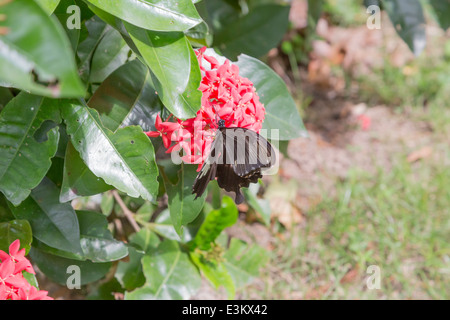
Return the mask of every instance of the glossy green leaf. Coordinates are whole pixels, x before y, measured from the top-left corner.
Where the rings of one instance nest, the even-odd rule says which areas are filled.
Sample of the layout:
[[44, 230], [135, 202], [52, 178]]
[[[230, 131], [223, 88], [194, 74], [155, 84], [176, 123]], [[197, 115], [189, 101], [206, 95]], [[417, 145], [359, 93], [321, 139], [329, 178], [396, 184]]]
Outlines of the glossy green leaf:
[[82, 41], [81, 39], [77, 49], [77, 55], [79, 59], [78, 67], [80, 76], [84, 81], [88, 81], [90, 75], [92, 58], [97, 47], [101, 40], [107, 32], [111, 27], [109, 26], [98, 17], [95, 16], [84, 22], [87, 31], [87, 35]]
[[206, 196], [206, 192], [200, 197], [195, 200], [196, 195], [192, 193], [192, 187], [197, 174], [195, 165], [186, 165], [182, 163], [181, 168], [178, 173], [178, 180], [176, 184], [172, 184], [165, 174], [163, 175], [164, 179], [164, 183], [168, 197], [168, 204], [171, 218], [174, 228], [181, 237], [182, 231], [182, 227], [193, 221], [199, 214], [204, 204]]
[[209, 213], [206, 217], [204, 221], [191, 244], [191, 248], [197, 248], [201, 250], [207, 250], [211, 249], [211, 246], [222, 231], [226, 228], [231, 226], [237, 222], [238, 216], [238, 210], [232, 198], [225, 196], [222, 199], [222, 204], [220, 209], [214, 210]]
[[36, 94], [54, 97], [76, 97], [84, 95], [84, 89], [80, 80], [67, 36], [55, 17], [49, 17], [45, 11], [34, 1], [24, 0], [14, 0], [0, 7], [0, 14], [7, 17], [0, 22], [0, 27], [6, 28], [7, 32], [0, 39], [0, 83], [19, 88]]
[[128, 247], [122, 242], [114, 239], [108, 228], [108, 222], [103, 214], [90, 211], [77, 211], [77, 215], [80, 227], [80, 231], [81, 239], [80, 239], [84, 257], [94, 262], [105, 262], [118, 260], [123, 258], [128, 255]]
[[[65, 31], [71, 44], [73, 51], [76, 52], [80, 37], [80, 33], [81, 33], [79, 28], [73, 28], [72, 25], [74, 22], [74, 18], [76, 14], [77, 16], [77, 11], [74, 12], [70, 10], [68, 11], [69, 8], [74, 8], [77, 4], [76, 0], [65, 0], [60, 2], [54, 11], [54, 15], [59, 21], [61, 25]], [[79, 19], [81, 28], [81, 8], [80, 10], [80, 16], [76, 18]], [[70, 29], [68, 26], [69, 23]]]
[[116, 1], [94, 0], [88, 0], [93, 5], [121, 19], [144, 29], [159, 31], [184, 31], [193, 27], [202, 21], [195, 8], [191, 0], [138, 0], [126, 0]]
[[219, 48], [222, 53], [230, 59], [235, 60], [238, 55], [242, 53], [255, 57], [261, 57], [271, 49], [277, 46], [282, 39], [288, 27], [290, 6], [273, 4], [269, 4], [256, 7], [247, 14], [241, 17], [237, 16], [236, 19], [229, 20], [226, 25], [221, 26], [221, 29], [215, 29], [213, 46]]
[[419, 0], [412, 0], [408, 1], [398, 0], [387, 0], [383, 2], [383, 7], [387, 12], [391, 21], [398, 34], [405, 42], [409, 47], [413, 53], [417, 56], [422, 52], [425, 47], [426, 43], [425, 21], [422, 6]]
[[9, 247], [11, 243], [18, 239], [20, 240], [20, 248], [25, 248], [27, 253], [31, 247], [32, 239], [32, 232], [31, 227], [27, 220], [10, 220], [12, 221], [4, 222], [0, 223], [0, 250], [7, 252]]
[[268, 252], [263, 248], [256, 245], [250, 245], [242, 241], [232, 237], [229, 248], [224, 255], [225, 261], [223, 262], [234, 281], [236, 288], [240, 288], [250, 283], [253, 279], [259, 275], [260, 270], [267, 262], [269, 258]]
[[48, 15], [51, 15], [54, 11], [60, 2], [60, 0], [35, 0], [44, 10]]
[[112, 186], [106, 184], [102, 178], [95, 176], [89, 168], [85, 164], [79, 154], [70, 141], [67, 145], [64, 161], [64, 167], [60, 198], [60, 202], [68, 202], [80, 196], [88, 196], [98, 194], [112, 189]]
[[11, 205], [10, 208], [17, 219], [28, 220], [32, 229], [34, 237], [50, 247], [74, 253], [76, 254], [82, 252], [80, 244], [80, 236], [78, 220], [74, 210], [70, 204], [59, 203], [59, 189], [49, 179], [44, 178], [40, 184], [31, 192], [30, 196], [17, 207]]
[[10, 202], [18, 206], [30, 193], [31, 189], [37, 186], [51, 166], [51, 159], [57, 151], [59, 135], [58, 127], [53, 127], [61, 121], [57, 100], [47, 100], [42, 97], [21, 93], [7, 104], [0, 114], [0, 190]]
[[264, 105], [266, 112], [265, 118], [263, 124], [263, 128], [269, 131], [268, 138], [273, 138], [272, 134], [270, 130], [274, 129], [278, 130], [279, 140], [290, 140], [302, 136], [307, 136], [307, 132], [299, 113], [295, 102], [289, 92], [286, 85], [280, 77], [268, 66], [259, 60], [243, 54], [238, 57], [236, 64], [239, 66], [239, 74], [243, 77], [250, 79], [253, 83], [260, 98], [260, 100]]
[[119, 32], [111, 28], [104, 34], [95, 50], [91, 63], [91, 69], [89, 81], [92, 82], [101, 82], [115, 70], [127, 61], [130, 49], [126, 44]]
[[160, 244], [156, 250], [147, 255], [142, 258], [143, 271], [146, 279], [144, 286], [126, 294], [124, 299], [133, 300], [164, 300], [187, 299], [191, 298], [201, 286], [201, 278], [196, 268], [190, 260], [188, 254], [181, 251], [179, 245], [176, 241], [166, 240]]
[[199, 66], [193, 50], [183, 32], [160, 32], [144, 30], [129, 24], [124, 24], [127, 30], [143, 59], [150, 69], [153, 76], [153, 83], [161, 100], [164, 104], [176, 117], [185, 119], [194, 117], [199, 109], [201, 104], [201, 93], [197, 89], [200, 83], [201, 77]]
[[429, 0], [430, 5], [432, 6], [434, 10], [440, 25], [442, 29], [447, 30], [450, 26], [450, 1], [446, 0]]
[[75, 102], [67, 102], [67, 105], [63, 107], [62, 114], [67, 126], [67, 132], [71, 137], [72, 143], [79, 153], [84, 162], [95, 175], [116, 188], [132, 197], [139, 197], [151, 201], [155, 198], [158, 191], [158, 169], [156, 165], [154, 149], [148, 137], [143, 133], [141, 128], [134, 126], [119, 129], [114, 133], [103, 126], [97, 111]]
[[70, 277], [75, 276], [74, 272], [75, 268], [79, 267], [80, 283], [82, 285], [96, 281], [104, 277], [113, 264], [111, 262], [101, 263], [96, 263], [89, 261], [81, 261], [69, 259], [54, 255], [43, 251], [37, 248], [33, 247], [30, 251], [30, 255], [34, 263], [36, 263], [40, 271], [41, 271], [50, 279], [62, 285], [67, 285], [68, 279], [71, 284]]
[[146, 66], [138, 60], [133, 60], [120, 67], [109, 76], [100, 86], [89, 101], [88, 105], [98, 111], [101, 119], [104, 126], [113, 131], [117, 130], [118, 128], [133, 125], [138, 125], [142, 127], [144, 131], [152, 131], [156, 130], [154, 126], [156, 115], [162, 112], [163, 106], [159, 99], [151, 82], [150, 72]]
[[108, 223], [105, 216], [101, 213], [89, 211], [77, 211], [76, 213], [79, 224], [81, 250], [78, 252], [69, 251], [49, 246], [42, 242], [37, 240], [33, 243], [33, 247], [43, 252], [68, 259], [80, 261], [84, 261], [89, 260], [93, 262], [100, 263], [118, 260], [128, 256], [128, 248], [124, 243], [113, 238], [108, 228]]

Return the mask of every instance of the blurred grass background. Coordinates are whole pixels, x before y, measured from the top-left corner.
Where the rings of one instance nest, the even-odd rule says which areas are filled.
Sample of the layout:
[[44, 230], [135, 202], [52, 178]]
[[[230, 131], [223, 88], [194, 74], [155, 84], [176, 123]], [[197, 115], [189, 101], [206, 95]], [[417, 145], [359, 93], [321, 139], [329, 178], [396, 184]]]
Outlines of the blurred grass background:
[[[271, 261], [262, 274], [261, 282], [247, 288], [242, 294], [242, 298], [286, 299], [450, 299], [450, 105], [450, 41], [448, 32], [435, 37], [429, 37], [426, 52], [417, 58], [408, 60], [400, 66], [392, 64], [391, 53], [383, 48], [379, 50], [383, 64], [367, 73], [355, 76], [339, 66], [333, 66], [331, 75], [345, 79], [345, 88], [338, 94], [341, 98], [365, 103], [370, 107], [378, 105], [387, 106], [395, 117], [402, 118], [413, 126], [427, 126], [429, 133], [428, 143], [432, 149], [432, 156], [424, 155], [413, 161], [407, 160], [412, 151], [403, 145], [400, 151], [390, 156], [391, 167], [377, 166], [374, 174], [355, 165], [344, 178], [336, 178], [334, 182], [335, 192], [331, 194], [324, 189], [321, 200], [302, 212], [302, 222], [287, 230], [276, 226], [272, 228]], [[307, 39], [291, 32], [289, 36], [283, 43], [280, 50], [286, 54], [295, 92], [303, 108], [302, 112], [307, 122], [314, 105], [309, 103], [316, 98], [300, 91], [304, 87], [299, 70], [294, 70], [293, 65], [308, 63], [309, 57], [302, 54], [302, 50], [318, 37]], [[327, 0], [325, 8], [325, 15], [330, 23], [339, 27], [352, 29], [365, 24], [366, 15], [357, 1], [337, 0]], [[369, 275], [366, 271], [369, 265], [379, 266], [381, 271], [381, 288], [372, 290], [367, 289], [366, 280]], [[395, 137], [397, 128], [389, 128]], [[362, 152], [372, 152], [369, 145]]]

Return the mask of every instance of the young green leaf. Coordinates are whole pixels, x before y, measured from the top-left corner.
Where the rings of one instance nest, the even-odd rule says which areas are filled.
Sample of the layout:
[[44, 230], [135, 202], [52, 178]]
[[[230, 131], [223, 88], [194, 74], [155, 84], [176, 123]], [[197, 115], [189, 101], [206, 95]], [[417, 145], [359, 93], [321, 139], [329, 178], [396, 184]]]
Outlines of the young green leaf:
[[231, 276], [237, 288], [240, 288], [250, 283], [253, 279], [259, 275], [260, 269], [262, 267], [266, 264], [269, 258], [268, 253], [265, 249], [256, 245], [250, 245], [236, 238], [232, 238], [231, 240], [229, 249], [225, 252], [224, 257], [225, 261], [223, 262]]
[[191, 249], [198, 248], [201, 250], [207, 250], [211, 249], [211, 245], [225, 228], [229, 227], [236, 223], [238, 216], [238, 210], [232, 198], [224, 196], [222, 200], [222, 205], [220, 209], [214, 210], [209, 213], [206, 217], [203, 223], [197, 233], [191, 244]]
[[196, 251], [191, 253], [190, 256], [193, 261], [196, 265], [201, 271], [204, 276], [208, 279], [213, 286], [217, 289], [221, 286], [225, 288], [228, 293], [228, 299], [233, 300], [235, 297], [235, 286], [232, 278], [225, 265], [221, 261], [217, 261], [213, 259], [207, 259], [205, 254]]

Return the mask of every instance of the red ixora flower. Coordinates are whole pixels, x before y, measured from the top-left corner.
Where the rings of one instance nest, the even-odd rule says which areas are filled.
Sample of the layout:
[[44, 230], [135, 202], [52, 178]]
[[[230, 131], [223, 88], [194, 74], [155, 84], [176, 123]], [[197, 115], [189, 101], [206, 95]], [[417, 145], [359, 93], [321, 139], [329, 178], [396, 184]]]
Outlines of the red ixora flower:
[[25, 249], [19, 250], [20, 246], [20, 240], [16, 239], [9, 247], [9, 253], [0, 250], [0, 300], [52, 300], [53, 298], [47, 296], [48, 291], [39, 290], [27, 282], [22, 273], [24, 271], [34, 274], [36, 274], [29, 260], [25, 256]]
[[181, 159], [186, 163], [196, 163], [199, 171], [209, 153], [214, 136], [214, 132], [218, 127], [217, 120], [221, 119], [225, 121], [225, 127], [238, 127], [250, 129], [258, 133], [260, 132], [265, 115], [265, 109], [258, 96], [255, 88], [250, 80], [239, 75], [239, 68], [228, 60], [221, 64], [214, 57], [205, 55], [206, 46], [195, 51], [202, 74], [202, 78], [199, 89], [202, 93], [201, 107], [194, 118], [183, 120], [170, 116], [163, 122], [158, 114], [155, 123], [156, 131], [145, 132], [150, 137], [156, 137], [161, 136], [167, 153], [183, 149], [184, 153]]

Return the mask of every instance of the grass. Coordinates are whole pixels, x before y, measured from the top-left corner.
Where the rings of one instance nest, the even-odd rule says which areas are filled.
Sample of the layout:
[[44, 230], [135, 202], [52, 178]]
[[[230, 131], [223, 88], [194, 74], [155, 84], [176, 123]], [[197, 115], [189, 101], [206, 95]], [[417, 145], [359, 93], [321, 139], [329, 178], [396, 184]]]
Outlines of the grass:
[[[301, 225], [274, 238], [271, 262], [262, 275], [262, 282], [257, 286], [248, 289], [243, 295], [268, 299], [450, 299], [450, 150], [449, 146], [450, 128], [450, 77], [450, 42], [446, 40], [442, 56], [431, 60], [429, 54], [413, 61], [403, 68], [395, 68], [387, 60], [383, 68], [375, 71], [366, 77], [353, 80], [358, 82], [360, 99], [369, 103], [384, 103], [412, 121], [428, 123], [432, 131], [431, 142], [433, 156], [414, 163], [407, 163], [405, 153], [398, 156], [391, 169], [379, 168], [375, 175], [356, 169], [343, 181], [336, 181], [336, 196], [326, 198], [305, 214], [305, 220]], [[381, 289], [368, 289], [366, 282], [368, 276], [367, 269], [371, 265], [379, 266], [381, 273]]]
[[[307, 214], [304, 226], [290, 233], [287, 239], [279, 239], [275, 241], [271, 266], [262, 278], [266, 284], [262, 299], [373, 299], [377, 298], [394, 299], [449, 299], [450, 249], [449, 245], [450, 225], [450, 193], [448, 186], [450, 179], [450, 167], [423, 163], [411, 165], [405, 162], [398, 162], [390, 173], [380, 169], [377, 175], [372, 177], [361, 171], [353, 171], [348, 180], [337, 184], [337, 198], [326, 199]], [[372, 265], [379, 266], [381, 273], [381, 288], [369, 290], [366, 284], [367, 268]]]

